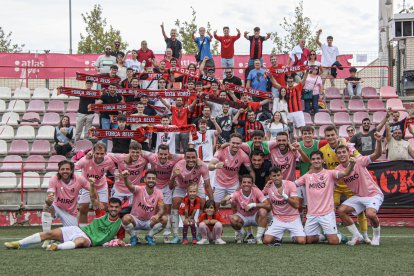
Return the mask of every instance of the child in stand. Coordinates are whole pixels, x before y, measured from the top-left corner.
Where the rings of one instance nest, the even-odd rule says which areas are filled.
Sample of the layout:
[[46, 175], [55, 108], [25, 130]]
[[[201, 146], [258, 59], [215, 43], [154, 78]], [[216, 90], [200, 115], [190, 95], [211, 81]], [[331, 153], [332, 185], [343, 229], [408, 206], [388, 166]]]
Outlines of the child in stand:
[[214, 240], [215, 244], [222, 245], [226, 243], [221, 237], [223, 230], [223, 226], [224, 220], [220, 214], [216, 211], [215, 206], [215, 202], [212, 200], [208, 200], [205, 204], [204, 211], [199, 217], [198, 223], [199, 225], [199, 230], [201, 234], [202, 239], [196, 243], [200, 245], [209, 244], [209, 240]]
[[188, 232], [188, 228], [190, 227], [192, 235], [192, 243], [195, 244], [197, 243], [196, 230], [196, 225], [194, 217], [195, 217], [197, 211], [200, 210], [201, 203], [201, 199], [197, 196], [198, 188], [198, 184], [191, 184], [187, 190], [187, 194], [184, 198], [180, 206], [179, 211], [180, 216], [183, 223], [183, 244], [188, 244], [188, 240], [187, 236]]

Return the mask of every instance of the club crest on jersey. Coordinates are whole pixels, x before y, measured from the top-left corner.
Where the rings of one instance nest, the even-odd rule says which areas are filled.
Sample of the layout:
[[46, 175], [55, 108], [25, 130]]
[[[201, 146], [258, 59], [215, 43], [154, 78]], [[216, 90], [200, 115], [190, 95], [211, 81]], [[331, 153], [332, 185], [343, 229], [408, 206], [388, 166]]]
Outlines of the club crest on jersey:
[[72, 194], [73, 192], [74, 194], [75, 189], [73, 188], [70, 190]]
[[153, 199], [152, 200], [152, 204], [156, 203], [155, 202], [155, 198]]
[[102, 175], [104, 173], [105, 169], [103, 167], [101, 170]]
[[321, 180], [325, 179], [324, 178], [321, 174], [320, 179]]
[[286, 163], [289, 159], [288, 157], [285, 157], [285, 158]]
[[235, 162], [235, 164], [238, 164], [238, 159], [236, 159]]

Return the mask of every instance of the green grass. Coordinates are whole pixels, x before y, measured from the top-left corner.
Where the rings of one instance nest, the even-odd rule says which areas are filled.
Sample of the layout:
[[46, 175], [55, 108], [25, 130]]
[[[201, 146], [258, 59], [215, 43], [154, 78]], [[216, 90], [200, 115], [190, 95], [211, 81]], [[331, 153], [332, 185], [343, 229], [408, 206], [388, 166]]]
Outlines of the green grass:
[[[209, 245], [204, 246], [190, 245], [169, 245], [159, 244], [154, 247], [143, 245], [132, 248], [96, 248], [51, 252], [47, 252], [37, 246], [19, 250], [6, 250], [1, 245], [0, 252], [0, 275], [122, 275], [212, 275], [354, 275], [414, 275], [414, 228], [406, 228], [398, 227], [390, 228], [382, 227], [381, 247], [374, 247], [366, 245], [351, 247], [345, 245], [333, 246], [323, 244], [299, 246], [286, 242], [280, 247], [269, 247], [261, 245], [233, 244], [231, 236], [234, 232], [230, 228], [225, 229], [226, 240], [231, 243], [223, 246]], [[9, 227], [0, 229], [0, 240], [1, 244], [14, 238], [21, 238], [41, 230], [36, 227]], [[345, 229], [341, 229], [342, 233], [349, 235]]]

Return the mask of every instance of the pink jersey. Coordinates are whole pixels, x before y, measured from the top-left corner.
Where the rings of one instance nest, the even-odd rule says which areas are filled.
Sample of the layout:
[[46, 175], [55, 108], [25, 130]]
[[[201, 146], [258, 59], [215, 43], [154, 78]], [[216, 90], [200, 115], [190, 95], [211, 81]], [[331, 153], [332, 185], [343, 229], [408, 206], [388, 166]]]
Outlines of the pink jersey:
[[[287, 200], [286, 200], [279, 194], [278, 190], [274, 184], [269, 188], [265, 187], [263, 192], [269, 199], [272, 205], [272, 212], [275, 217], [279, 220], [286, 222], [290, 222], [296, 220], [299, 216], [299, 211], [295, 208], [290, 205]], [[283, 180], [282, 185], [284, 192], [290, 197], [298, 197], [296, 185], [292, 182], [287, 180]]]
[[[124, 154], [120, 153], [121, 154], [109, 154], [109, 156], [112, 160], [114, 162], [118, 165], [118, 169], [119, 173], [125, 170], [129, 170], [129, 174], [128, 178], [130, 182], [134, 185], [140, 184], [141, 176], [142, 178], [142, 173], [145, 169], [147, 165], [147, 160], [140, 156], [137, 161], [134, 161], [129, 164], [126, 163], [125, 160], [128, 154]], [[118, 177], [114, 184], [115, 189], [120, 193], [125, 194], [130, 194], [129, 190], [126, 186], [122, 177]]]
[[237, 212], [244, 216], [250, 216], [255, 215], [258, 210], [259, 209], [255, 208], [249, 211], [245, 211], [245, 207], [250, 203], [261, 203], [266, 200], [266, 198], [262, 192], [261, 190], [256, 187], [252, 187], [252, 190], [249, 196], [247, 196], [247, 197], [243, 194], [241, 189], [238, 190], [232, 194], [232, 206], [234, 203], [237, 207]]
[[275, 148], [271, 150], [270, 154], [270, 158], [273, 166], [279, 167], [282, 171], [283, 179], [293, 181], [297, 180], [296, 179], [296, 159], [300, 157], [300, 155], [298, 151], [296, 151], [288, 150], [286, 154], [283, 155], [280, 151], [279, 148]]
[[197, 183], [199, 185], [201, 182], [201, 177], [202, 177], [204, 181], [209, 179], [209, 173], [208, 168], [206, 164], [201, 164], [203, 165], [195, 167], [192, 169], [188, 170], [186, 167], [186, 161], [184, 160], [180, 160], [182, 161], [177, 162], [173, 169], [173, 170], [178, 169], [180, 170], [181, 174], [180, 176], [176, 177], [176, 180], [177, 186], [183, 189], [187, 189], [189, 185], [193, 183]]
[[105, 175], [107, 171], [111, 172], [113, 174], [115, 169], [115, 165], [109, 156], [105, 155], [103, 163], [97, 164], [94, 162], [94, 158], [88, 159], [84, 157], [75, 164], [75, 170], [82, 169], [82, 175], [88, 180], [91, 176], [97, 180], [95, 185], [97, 190], [100, 190], [107, 186], [107, 183]]
[[183, 160], [184, 156], [185, 155], [177, 154], [173, 154], [171, 159], [168, 159], [166, 163], [165, 164], [161, 164], [158, 157], [158, 154], [154, 153], [147, 153], [149, 154], [144, 154], [144, 158], [150, 163], [151, 167], [151, 169], [156, 171], [157, 173], [157, 182], [156, 187], [160, 189], [162, 189], [168, 185], [169, 185], [173, 168], [178, 161]]
[[151, 195], [148, 194], [145, 186], [135, 186], [135, 190], [133, 193], [132, 207], [131, 214], [137, 218], [142, 221], [147, 221], [158, 212], [157, 207], [159, 204], [163, 204], [163, 195], [161, 191], [157, 189], [154, 189]]
[[217, 160], [224, 163], [224, 168], [216, 170], [216, 183], [225, 188], [231, 187], [239, 183], [239, 171], [242, 164], [249, 168], [251, 165], [250, 160], [247, 154], [243, 150], [239, 150], [234, 156], [230, 153], [230, 147], [225, 148], [216, 152], [213, 159]]
[[65, 211], [74, 216], [77, 216], [78, 211], [77, 206], [79, 191], [83, 188], [89, 191], [90, 187], [89, 182], [82, 176], [78, 175], [74, 175], [72, 179], [68, 185], [62, 181], [58, 179], [57, 175], [55, 175], [50, 178], [49, 185], [47, 192], [50, 193], [54, 193], [54, 200], [53, 204], [59, 208]]
[[[372, 162], [369, 156], [362, 156], [356, 159], [356, 163], [353, 170], [349, 176], [343, 178], [346, 184], [352, 191], [356, 195], [362, 197], [373, 197], [379, 194], [383, 194], [379, 187], [370, 174], [366, 167]], [[346, 168], [341, 164], [335, 168], [338, 170], [343, 170]]]
[[318, 173], [308, 173], [304, 175], [294, 182], [300, 186], [305, 185], [308, 208], [308, 214], [315, 216], [323, 216], [335, 210], [334, 205], [334, 199], [333, 195], [339, 172], [338, 170], [330, 170], [324, 169]]

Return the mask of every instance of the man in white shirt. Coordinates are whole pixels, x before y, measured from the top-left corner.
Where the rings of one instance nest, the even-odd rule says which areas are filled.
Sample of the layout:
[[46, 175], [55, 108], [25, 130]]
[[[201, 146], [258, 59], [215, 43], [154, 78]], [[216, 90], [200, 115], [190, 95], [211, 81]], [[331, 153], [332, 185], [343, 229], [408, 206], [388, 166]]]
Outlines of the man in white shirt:
[[[138, 54], [137, 50], [132, 50], [131, 53], [132, 58], [130, 59], [126, 59], [124, 63], [124, 66], [128, 68], [132, 68], [133, 69], [135, 73], [140, 73], [144, 71], [145, 63], [145, 61], [141, 62], [139, 62], [137, 58]], [[128, 55], [129, 51], [128, 51], [125, 57]]]
[[[333, 37], [328, 35], [327, 40], [327, 44], [322, 44], [320, 41], [320, 35], [322, 32], [322, 28], [317, 31], [316, 41], [317, 45], [321, 48], [322, 52], [322, 54], [321, 63], [322, 67], [331, 67], [336, 68], [336, 65], [332, 65], [337, 61], [338, 61], [339, 51], [337, 47], [332, 45], [333, 41]], [[334, 84], [334, 78], [331, 73], [331, 68], [323, 68], [323, 71], [321, 76], [323, 80], [323, 84], [325, 84], [325, 79], [330, 79], [331, 85], [332, 87], [336, 86]]]
[[94, 65], [98, 73], [101, 74], [109, 73], [110, 71], [110, 66], [116, 64], [116, 58], [110, 54], [113, 52], [111, 46], [105, 46], [105, 54], [98, 57], [99, 58], [95, 61]]
[[[155, 135], [157, 136], [156, 141], [156, 148], [155, 152], [158, 152], [158, 148], [161, 144], [168, 145], [169, 147], [169, 151], [173, 153], [177, 152], [176, 151], [175, 144], [175, 132], [159, 132]], [[163, 115], [161, 119], [161, 125], [165, 127], [169, 126], [170, 122], [169, 115]]]

